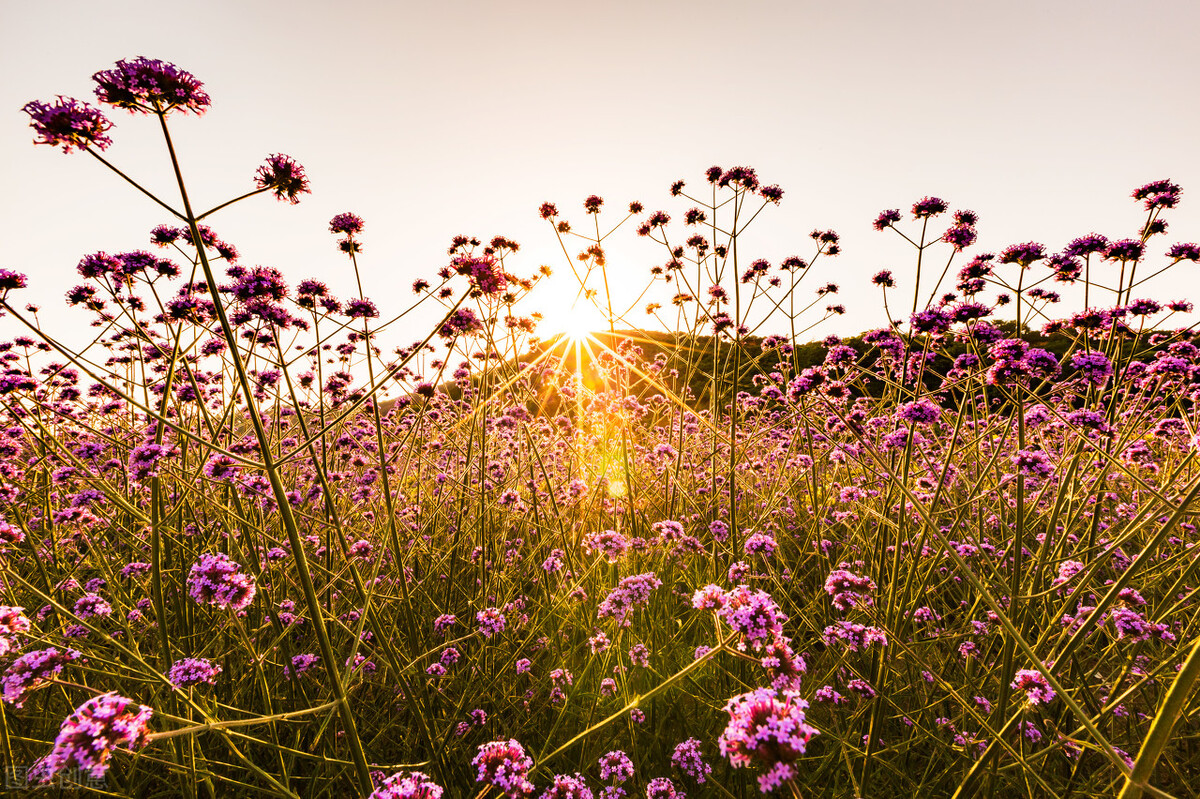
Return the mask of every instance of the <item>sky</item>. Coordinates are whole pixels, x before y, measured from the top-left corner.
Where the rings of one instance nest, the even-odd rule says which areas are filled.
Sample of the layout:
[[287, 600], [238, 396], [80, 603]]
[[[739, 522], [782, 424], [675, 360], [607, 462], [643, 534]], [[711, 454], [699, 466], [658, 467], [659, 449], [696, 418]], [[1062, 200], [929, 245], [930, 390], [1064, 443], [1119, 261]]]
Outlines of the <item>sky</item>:
[[[539, 205], [551, 200], [578, 228], [587, 195], [602, 195], [613, 223], [631, 200], [679, 219], [691, 204], [668, 195], [673, 180], [698, 188], [709, 165], [755, 167], [762, 181], [785, 189], [782, 205], [767, 208], [747, 234], [742, 253], [776, 263], [790, 255], [811, 256], [811, 229], [836, 229], [843, 254], [817, 264], [808, 290], [835, 281], [848, 313], [813, 332], [849, 334], [884, 324], [874, 272], [891, 268], [904, 291], [915, 267], [911, 246], [871, 227], [877, 212], [935, 195], [980, 215], [978, 252], [1033, 239], [1053, 250], [1092, 230], [1114, 238], [1137, 236], [1145, 213], [1128, 195], [1140, 184], [1167, 177], [1184, 186], [1183, 200], [1147, 259], [1152, 268], [1170, 243], [1200, 240], [1200, 106], [1193, 101], [1200, 74], [1200, 48], [1181, 45], [1200, 27], [1200, 4], [1175, 0], [1154, 3], [1056, 0], [881, 2], [610, 0], [606, 2], [258, 2], [0, 2], [0, 266], [31, 276], [21, 301], [41, 304], [43, 326], [70, 341], [85, 340], [87, 313], [62, 306], [82, 255], [147, 248], [149, 229], [170, 219], [87, 155], [34, 146], [23, 104], [64, 95], [93, 101], [91, 74], [139, 54], [175, 63], [203, 81], [214, 102], [204, 117], [173, 115], [171, 123], [194, 205], [208, 208], [251, 189], [255, 170], [270, 153], [287, 153], [306, 167], [313, 191], [294, 207], [261, 195], [219, 213], [209, 223], [252, 264], [277, 267], [291, 280], [321, 278], [341, 297], [355, 296], [353, 277], [327, 226], [332, 215], [349, 210], [364, 217], [364, 288], [386, 315], [407, 306], [411, 283], [444, 267], [453, 235], [505, 236], [523, 245], [509, 269], [528, 276], [547, 263], [555, 272], [524, 308], [546, 312], [545, 334], [569, 324], [577, 286]], [[109, 108], [114, 144], [104, 155], [171, 202], [177, 199], [161, 136], [151, 119]], [[611, 240], [608, 275], [619, 304], [639, 294], [666, 253], [625, 226]], [[1162, 299], [1200, 299], [1198, 267], [1187, 263], [1137, 293]], [[397, 328], [396, 346], [424, 337], [433, 311]]]

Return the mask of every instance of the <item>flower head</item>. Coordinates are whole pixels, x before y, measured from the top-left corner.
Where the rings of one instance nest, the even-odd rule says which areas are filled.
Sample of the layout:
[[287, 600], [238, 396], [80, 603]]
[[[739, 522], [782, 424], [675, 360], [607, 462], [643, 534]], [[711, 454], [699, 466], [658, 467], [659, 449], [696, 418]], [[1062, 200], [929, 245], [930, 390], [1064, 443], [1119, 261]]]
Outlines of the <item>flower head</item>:
[[107, 771], [113, 751], [118, 748], [138, 749], [146, 743], [147, 725], [153, 713], [151, 708], [138, 704], [112, 691], [89, 699], [75, 710], [62, 724], [53, 749], [40, 765], [39, 772], [43, 783], [48, 782], [59, 772], [71, 769], [85, 770], [92, 778], [102, 778]]
[[914, 203], [912, 208], [912, 212], [915, 219], [929, 218], [941, 214], [947, 210], [948, 206], [946, 202], [940, 198], [928, 196]]
[[222, 671], [222, 667], [204, 659], [194, 658], [186, 658], [174, 663], [168, 673], [168, 680], [175, 686], [180, 688], [204, 684], [215, 685], [217, 675]]
[[471, 763], [478, 769], [476, 781], [483, 782], [503, 790], [510, 799], [523, 796], [533, 790], [533, 786], [528, 779], [528, 775], [533, 766], [532, 759], [528, 757], [520, 743], [513, 739], [506, 741], [493, 741], [480, 746]]
[[719, 749], [735, 769], [757, 764], [767, 770], [758, 779], [761, 791], [767, 793], [797, 775], [793, 763], [805, 753], [807, 744], [819, 731], [806, 723], [807, 702], [799, 698], [797, 692], [785, 690], [781, 692], [770, 688], [758, 688], [753, 691], [733, 697], [728, 702], [725, 709], [729, 716], [729, 722], [719, 741]]
[[256, 186], [260, 189], [272, 189], [278, 199], [296, 204], [300, 201], [298, 195], [311, 192], [304, 168], [288, 155], [274, 154], [268, 157], [264, 165], [260, 166], [256, 173]]
[[26, 104], [22, 109], [31, 119], [30, 124], [38, 135], [34, 143], [62, 147], [65, 154], [73, 149], [84, 150], [93, 145], [103, 151], [113, 142], [105, 133], [113, 126], [99, 109], [74, 99], [59, 96], [54, 104], [32, 101]]
[[1037, 670], [1027, 669], [1022, 669], [1017, 671], [1011, 686], [1014, 690], [1024, 691], [1030, 704], [1037, 705], [1049, 704], [1056, 697], [1056, 693], [1050, 686], [1048, 681], [1043, 673]]
[[161, 60], [139, 57], [135, 60], [119, 60], [114, 68], [95, 73], [96, 95], [100, 101], [132, 112], [165, 113], [175, 109], [201, 116], [212, 102], [201, 82], [190, 73]]
[[19, 606], [0, 606], [0, 658], [17, 648], [19, 635], [28, 632], [31, 626], [29, 619], [23, 614], [24, 608]]
[[371, 793], [368, 799], [440, 799], [443, 795], [443, 788], [434, 782], [423, 772], [413, 771], [408, 773], [398, 772], [381, 781], [375, 791]]
[[80, 658], [81, 653], [73, 649], [60, 650], [51, 647], [46, 649], [27, 652], [10, 664], [1, 681], [4, 701], [21, 708], [27, 695], [60, 674], [65, 665]]
[[203, 554], [191, 568], [188, 580], [189, 594], [197, 603], [214, 605], [220, 608], [230, 607], [236, 611], [244, 609], [252, 602], [257, 590], [253, 577], [240, 572], [240, 566], [223, 553]]
[[330, 233], [352, 235], [359, 233], [363, 230], [364, 224], [363, 220], [353, 213], [345, 212], [334, 216], [330, 222]]
[[712, 767], [704, 761], [700, 741], [694, 737], [677, 744], [671, 757], [672, 764], [682, 772], [690, 776], [700, 784], [706, 783], [706, 775], [711, 773]]

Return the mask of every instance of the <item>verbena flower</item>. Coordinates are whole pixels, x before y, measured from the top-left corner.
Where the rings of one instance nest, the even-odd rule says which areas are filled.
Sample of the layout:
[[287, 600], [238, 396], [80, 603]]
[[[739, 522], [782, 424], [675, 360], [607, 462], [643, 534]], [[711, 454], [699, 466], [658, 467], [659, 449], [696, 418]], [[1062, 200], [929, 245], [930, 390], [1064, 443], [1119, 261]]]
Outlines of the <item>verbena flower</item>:
[[677, 789], [674, 784], [669, 778], [661, 777], [651, 780], [646, 786], [646, 795], [647, 799], [683, 799], [686, 795], [681, 789]]
[[876, 589], [876, 585], [869, 577], [857, 575], [843, 568], [838, 568], [829, 574], [824, 585], [824, 590], [832, 597], [834, 607], [838, 610], [844, 612], [852, 608], [861, 606], [866, 607], [873, 604], [873, 599], [869, 594]]
[[0, 681], [3, 689], [3, 700], [18, 708], [22, 707], [28, 694], [47, 683], [61, 673], [64, 666], [82, 657], [80, 652], [70, 648], [62, 650], [52, 647], [46, 649], [27, 652], [11, 663]]
[[602, 780], [610, 780], [616, 783], [622, 783], [632, 778], [635, 770], [632, 761], [625, 752], [618, 750], [613, 750], [602, 756], [599, 761], [600, 776]]
[[168, 680], [177, 687], [181, 688], [204, 684], [215, 685], [217, 675], [221, 673], [222, 667], [204, 659], [194, 658], [186, 658], [174, 663], [168, 673]]
[[735, 769], [756, 765], [766, 770], [757, 780], [763, 794], [773, 790], [798, 775], [793, 764], [805, 753], [808, 742], [819, 732], [805, 721], [808, 704], [794, 691], [778, 691], [768, 688], [759, 688], [729, 699], [725, 709], [730, 719], [718, 742], [720, 750]]
[[19, 637], [30, 630], [31, 624], [29, 620], [23, 613], [24, 608], [19, 606], [0, 606], [0, 658], [17, 649], [19, 642]]
[[118, 748], [139, 749], [145, 744], [148, 733], [147, 726], [153, 712], [151, 708], [138, 704], [112, 691], [89, 699], [75, 710], [62, 724], [53, 749], [37, 769], [43, 783], [48, 783], [60, 772], [76, 769], [86, 771], [92, 778], [103, 778], [109, 767], [113, 752]]
[[582, 775], [577, 772], [573, 775], [559, 774], [552, 776], [549, 786], [540, 794], [540, 799], [593, 799], [593, 792], [588, 788]]
[[1017, 671], [1011, 686], [1015, 690], [1024, 691], [1031, 705], [1047, 705], [1056, 697], [1056, 693], [1050, 686], [1044, 674], [1038, 670], [1022, 669]]
[[477, 768], [476, 780], [498, 788], [510, 799], [523, 796], [533, 790], [533, 786], [528, 779], [528, 775], [533, 766], [532, 759], [528, 757], [523, 748], [515, 739], [493, 741], [480, 746], [476, 755], [472, 760], [472, 765]]
[[267, 158], [265, 164], [258, 168], [255, 179], [257, 188], [265, 190], [273, 190], [276, 197], [280, 200], [295, 204], [299, 203], [299, 194], [311, 193], [309, 182], [302, 166], [289, 156], [280, 154], [273, 154]]
[[204, 554], [191, 568], [188, 580], [189, 595], [199, 604], [211, 604], [223, 609], [230, 608], [236, 611], [243, 610], [253, 601], [257, 588], [253, 577], [240, 571], [240, 566], [223, 553]]
[[676, 745], [671, 756], [671, 763], [682, 772], [693, 778], [699, 784], [705, 783], [707, 775], [711, 773], [712, 769], [710, 765], [704, 761], [700, 741], [696, 738], [690, 738]]
[[422, 772], [413, 771], [411, 772], [398, 772], [382, 780], [367, 799], [440, 799], [443, 795], [443, 788]]
[[506, 624], [506, 619], [502, 612], [497, 608], [492, 607], [482, 610], [476, 614], [476, 619], [479, 625], [479, 629], [485, 638], [490, 638], [504, 631]]
[[100, 101], [132, 112], [165, 113], [177, 109], [185, 113], [203, 114], [212, 101], [203, 88], [203, 84], [190, 73], [162, 60], [139, 57], [132, 60], [119, 60], [114, 68], [94, 73], [93, 80], [96, 84], [96, 95]]
[[38, 137], [34, 143], [62, 147], [64, 153], [68, 153], [73, 149], [84, 150], [93, 146], [102, 151], [113, 143], [106, 133], [113, 126], [100, 110], [72, 98], [58, 96], [56, 102], [52, 104], [35, 101], [28, 102], [22, 109], [30, 118], [30, 123]]
[[787, 620], [787, 616], [782, 613], [770, 595], [763, 591], [751, 591], [746, 585], [740, 585], [725, 595], [723, 604], [717, 614], [735, 631], [741, 634], [742, 640], [739, 644], [739, 648], [743, 648], [748, 644], [757, 651], [770, 640], [782, 635], [782, 622]]
[[629, 616], [635, 607], [647, 604], [652, 590], [663, 584], [654, 573], [650, 572], [623, 578], [619, 584], [601, 603], [598, 610], [598, 618], [610, 617], [615, 618], [620, 626], [630, 626]]

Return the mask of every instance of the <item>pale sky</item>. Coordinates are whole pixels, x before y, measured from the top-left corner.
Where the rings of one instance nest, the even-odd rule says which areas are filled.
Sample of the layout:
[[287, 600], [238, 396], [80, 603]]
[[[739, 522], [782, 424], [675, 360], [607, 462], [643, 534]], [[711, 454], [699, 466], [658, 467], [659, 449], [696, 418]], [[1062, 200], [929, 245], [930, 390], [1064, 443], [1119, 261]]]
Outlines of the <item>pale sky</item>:
[[[81, 256], [147, 248], [149, 228], [171, 220], [87, 155], [34, 146], [22, 104], [63, 94], [94, 102], [92, 73], [140, 55], [173, 62], [202, 79], [214, 102], [205, 117], [171, 117], [195, 206], [206, 208], [250, 189], [256, 168], [270, 152], [290, 154], [306, 167], [314, 192], [293, 208], [263, 195], [212, 217], [212, 228], [242, 251], [243, 263], [276, 266], [292, 281], [316, 276], [345, 298], [354, 295], [352, 276], [326, 227], [333, 214], [349, 210], [363, 216], [367, 292], [384, 311], [399, 311], [413, 280], [437, 272], [453, 235], [506, 236], [522, 244], [512, 271], [528, 275], [547, 262], [557, 274], [539, 293], [560, 315], [574, 293], [571, 275], [538, 206], [550, 200], [579, 225], [585, 196], [599, 193], [614, 213], [635, 199], [680, 219], [690, 204], [667, 195], [672, 180], [700, 186], [706, 167], [747, 165], [786, 191], [782, 206], [768, 209], [751, 230], [743, 253], [771, 260], [811, 253], [810, 229], [831, 227], [842, 235], [843, 254], [815, 273], [805, 294], [827, 281], [840, 283], [847, 316], [813, 334], [857, 332], [885, 321], [871, 275], [889, 267], [904, 287], [911, 285], [912, 251], [899, 237], [870, 227], [877, 213], [933, 194], [980, 215], [978, 252], [1035, 239], [1052, 251], [1092, 230], [1113, 238], [1136, 237], [1145, 213], [1128, 195], [1140, 184], [1167, 177], [1183, 185], [1183, 200], [1147, 259], [1153, 269], [1170, 243], [1200, 240], [1200, 106], [1199, 3], [1031, 0], [1003, 2], [661, 2], [252, 2], [3, 2], [0, 23], [0, 179], [0, 266], [31, 275], [21, 301], [42, 304], [46, 327], [79, 341], [88, 330], [84, 311], [62, 307]], [[174, 202], [168, 160], [152, 119], [106, 108], [115, 125], [106, 156]], [[610, 277], [619, 291], [640, 291], [664, 253], [627, 228], [610, 252]], [[1135, 295], [1200, 301], [1200, 276], [1186, 264]], [[424, 322], [407, 326], [389, 346], [420, 339]]]

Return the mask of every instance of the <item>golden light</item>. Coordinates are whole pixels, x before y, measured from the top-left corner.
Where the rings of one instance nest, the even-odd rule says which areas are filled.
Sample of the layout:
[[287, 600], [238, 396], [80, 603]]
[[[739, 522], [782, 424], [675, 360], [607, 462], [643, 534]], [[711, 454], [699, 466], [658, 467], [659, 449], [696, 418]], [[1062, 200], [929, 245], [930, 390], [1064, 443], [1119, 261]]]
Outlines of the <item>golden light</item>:
[[540, 326], [543, 336], [565, 335], [573, 344], [586, 341], [590, 334], [608, 330], [608, 324], [603, 315], [588, 298], [581, 297], [569, 299], [549, 296], [540, 310], [544, 317]]
[[620, 479], [615, 479], [610, 482], [608, 486], [608, 492], [611, 497], [623, 497], [626, 493], [627, 487], [624, 481]]

